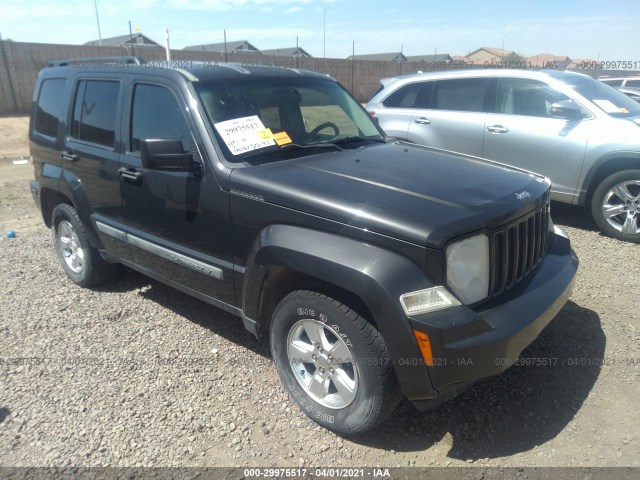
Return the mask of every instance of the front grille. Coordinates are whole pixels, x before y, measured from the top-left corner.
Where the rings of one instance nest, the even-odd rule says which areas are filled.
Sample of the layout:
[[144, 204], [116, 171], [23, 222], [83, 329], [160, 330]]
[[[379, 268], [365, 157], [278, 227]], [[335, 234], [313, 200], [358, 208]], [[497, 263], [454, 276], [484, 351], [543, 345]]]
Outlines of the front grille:
[[548, 201], [545, 205], [507, 225], [494, 230], [490, 234], [490, 276], [489, 297], [495, 296], [514, 286], [527, 276], [542, 261], [547, 249], [548, 233], [550, 217], [550, 206]]

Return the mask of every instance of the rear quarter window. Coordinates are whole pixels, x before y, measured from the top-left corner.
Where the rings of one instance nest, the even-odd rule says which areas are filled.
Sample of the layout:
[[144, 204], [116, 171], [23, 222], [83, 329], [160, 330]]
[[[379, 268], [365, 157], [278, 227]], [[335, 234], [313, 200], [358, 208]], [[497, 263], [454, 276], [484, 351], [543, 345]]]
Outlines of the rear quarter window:
[[387, 97], [382, 103], [386, 108], [426, 108], [428, 104], [433, 82], [418, 82], [414, 83], [408, 84], [400, 88]]
[[64, 94], [66, 86], [66, 79], [46, 79], [42, 83], [38, 97], [35, 115], [35, 131], [42, 135], [50, 137], [56, 137], [60, 118], [61, 118], [64, 108]]

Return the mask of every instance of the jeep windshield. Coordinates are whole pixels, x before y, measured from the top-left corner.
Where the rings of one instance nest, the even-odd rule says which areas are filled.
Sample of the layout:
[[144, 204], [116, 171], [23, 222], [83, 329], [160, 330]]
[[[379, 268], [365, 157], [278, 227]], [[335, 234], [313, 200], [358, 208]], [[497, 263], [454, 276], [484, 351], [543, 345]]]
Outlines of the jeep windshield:
[[237, 162], [251, 161], [257, 163], [315, 154], [324, 151], [338, 151], [355, 148], [375, 142], [384, 142], [383, 137], [366, 112], [345, 90], [334, 81], [315, 78], [279, 78], [249, 77], [226, 82], [218, 81], [196, 83], [196, 89], [214, 132], [227, 160]]

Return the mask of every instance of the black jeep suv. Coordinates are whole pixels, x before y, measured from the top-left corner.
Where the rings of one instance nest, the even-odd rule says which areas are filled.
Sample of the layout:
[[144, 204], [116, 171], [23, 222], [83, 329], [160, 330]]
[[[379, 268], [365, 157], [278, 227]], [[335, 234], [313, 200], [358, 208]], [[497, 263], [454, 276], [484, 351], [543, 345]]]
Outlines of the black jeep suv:
[[365, 433], [389, 414], [402, 394], [423, 411], [460, 392], [479, 379], [504, 371], [559, 311], [571, 293], [578, 262], [564, 233], [550, 222], [548, 179], [494, 163], [388, 139], [347, 91], [329, 76], [294, 69], [223, 64], [189, 64], [182, 68], [161, 68], [135, 60], [78, 60], [54, 62], [40, 73], [35, 91], [29, 136], [36, 177], [30, 187], [47, 226], [52, 228], [56, 251], [63, 269], [74, 283], [87, 288], [108, 278], [118, 262], [238, 316], [252, 334], [269, 340], [274, 363], [287, 391], [304, 413], [326, 428], [344, 434]]

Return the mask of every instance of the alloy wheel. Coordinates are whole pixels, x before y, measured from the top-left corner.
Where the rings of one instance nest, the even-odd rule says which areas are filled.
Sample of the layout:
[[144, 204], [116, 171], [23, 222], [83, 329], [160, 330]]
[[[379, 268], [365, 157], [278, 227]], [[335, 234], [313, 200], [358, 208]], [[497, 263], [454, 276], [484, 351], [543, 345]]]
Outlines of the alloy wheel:
[[341, 409], [350, 405], [355, 398], [358, 388], [358, 375], [356, 363], [346, 340], [335, 330], [331, 326], [314, 319], [303, 319], [293, 325], [288, 336], [287, 345], [288, 360], [295, 377], [298, 382], [308, 395], [323, 406], [334, 409]]
[[79, 273], [83, 270], [85, 259], [84, 251], [81, 246], [76, 232], [70, 222], [63, 220], [58, 225], [57, 232], [58, 246], [67, 265], [74, 273]]
[[635, 235], [640, 233], [639, 219], [640, 217], [640, 180], [633, 180], [619, 183], [613, 187], [605, 194], [602, 205], [602, 212], [604, 217], [609, 224], [618, 231], [622, 233]]

